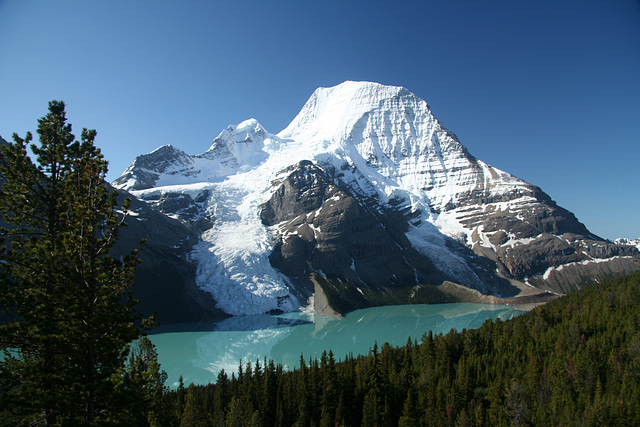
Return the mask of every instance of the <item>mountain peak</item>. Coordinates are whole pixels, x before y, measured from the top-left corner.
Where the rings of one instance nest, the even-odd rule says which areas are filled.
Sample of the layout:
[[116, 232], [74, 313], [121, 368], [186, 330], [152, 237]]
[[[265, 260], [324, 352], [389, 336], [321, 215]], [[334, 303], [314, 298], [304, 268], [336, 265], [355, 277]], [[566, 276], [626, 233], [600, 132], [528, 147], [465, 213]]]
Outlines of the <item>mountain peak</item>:
[[[406, 97], [409, 102], [415, 103], [418, 99], [404, 87], [388, 86], [372, 82], [347, 81], [336, 86], [330, 87], [322, 87], [315, 90], [300, 112], [289, 125], [277, 135], [283, 138], [311, 137], [326, 140], [339, 140], [365, 115], [370, 111], [381, 107], [384, 101], [388, 101], [402, 97]], [[424, 107], [428, 110], [427, 104], [423, 100]]]
[[336, 86], [316, 89], [289, 126], [277, 135], [270, 134], [253, 118], [228, 127], [215, 138], [209, 150], [199, 155], [188, 155], [168, 145], [138, 159], [114, 185], [129, 190], [167, 215], [190, 222], [202, 232], [201, 241], [189, 256], [198, 264], [196, 282], [199, 288], [211, 292], [219, 307], [231, 315], [295, 309], [315, 291], [312, 276], [335, 279], [352, 287], [353, 293], [366, 306], [365, 288], [373, 292], [399, 287], [413, 295], [412, 287], [449, 281], [487, 293], [513, 295], [513, 282], [528, 292], [532, 286], [561, 293], [577, 288], [584, 274], [596, 278], [611, 272], [621, 273], [637, 268], [638, 251], [630, 245], [614, 245], [599, 241], [569, 212], [561, 208], [538, 188], [473, 157], [450, 131], [434, 117], [427, 103], [405, 88], [374, 83], [348, 81]]
[[224, 141], [227, 143], [249, 143], [257, 140], [262, 141], [263, 137], [268, 134], [268, 133], [256, 119], [252, 118], [242, 122], [237, 125], [230, 125], [215, 138], [211, 146], [207, 151], [209, 151], [215, 148], [217, 142]]

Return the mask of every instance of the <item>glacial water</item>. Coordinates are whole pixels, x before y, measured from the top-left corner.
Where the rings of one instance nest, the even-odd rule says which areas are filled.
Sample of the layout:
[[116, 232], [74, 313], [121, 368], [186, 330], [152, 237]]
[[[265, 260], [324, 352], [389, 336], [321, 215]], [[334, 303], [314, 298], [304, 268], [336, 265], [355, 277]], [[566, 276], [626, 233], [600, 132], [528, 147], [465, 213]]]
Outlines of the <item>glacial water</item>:
[[265, 357], [288, 368], [298, 367], [301, 353], [307, 362], [310, 358], [319, 358], [323, 351], [331, 349], [338, 361], [348, 354], [367, 354], [376, 341], [380, 347], [385, 341], [394, 346], [404, 345], [409, 337], [420, 340], [424, 333], [430, 330], [435, 334], [446, 333], [453, 329], [460, 330], [480, 327], [487, 319], [509, 319], [523, 313], [508, 306], [460, 303], [459, 304], [415, 305], [377, 307], [354, 311], [341, 319], [300, 312], [275, 315], [236, 316], [219, 322], [170, 325], [158, 328], [150, 337], [156, 346], [161, 367], [168, 373], [167, 386], [176, 387], [181, 374], [185, 383], [205, 384], [214, 381], [222, 368], [230, 377], [232, 372], [236, 372], [240, 361], [244, 364], [258, 360], [262, 366]]

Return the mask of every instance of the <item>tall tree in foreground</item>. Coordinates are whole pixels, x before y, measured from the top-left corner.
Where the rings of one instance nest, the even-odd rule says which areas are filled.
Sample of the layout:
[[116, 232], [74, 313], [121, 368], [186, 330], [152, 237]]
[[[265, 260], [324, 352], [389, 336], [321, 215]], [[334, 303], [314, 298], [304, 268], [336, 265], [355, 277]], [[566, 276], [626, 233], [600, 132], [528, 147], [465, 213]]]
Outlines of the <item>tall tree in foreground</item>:
[[[49, 113], [38, 121], [39, 145], [31, 144], [32, 136], [29, 132], [23, 139], [14, 133], [14, 142], [3, 146], [0, 152], [0, 209], [4, 223], [1, 228], [0, 267], [1, 271], [0, 306], [4, 315], [0, 330], [0, 343], [5, 356], [0, 365], [0, 422], [20, 424], [34, 423], [50, 425], [65, 423], [79, 425], [102, 421], [118, 422], [119, 404], [126, 405], [125, 390], [117, 386], [124, 372], [130, 343], [141, 336], [146, 326], [135, 313], [132, 289], [135, 268], [139, 261], [136, 250], [121, 261], [113, 258], [110, 253], [127, 212], [128, 202], [118, 209], [116, 194], [106, 185], [107, 162], [94, 144], [96, 131], [84, 129], [79, 142], [71, 132], [71, 125], [66, 123], [65, 103], [53, 100], [49, 105]], [[32, 161], [27, 152], [29, 144], [36, 161]]]

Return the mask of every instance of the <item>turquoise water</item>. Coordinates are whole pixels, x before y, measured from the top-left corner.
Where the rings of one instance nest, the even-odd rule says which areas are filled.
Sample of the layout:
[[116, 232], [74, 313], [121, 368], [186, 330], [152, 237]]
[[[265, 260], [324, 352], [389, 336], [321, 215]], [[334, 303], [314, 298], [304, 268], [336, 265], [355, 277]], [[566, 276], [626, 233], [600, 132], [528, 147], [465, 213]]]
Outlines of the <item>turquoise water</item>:
[[304, 355], [305, 360], [319, 358], [323, 351], [331, 349], [338, 361], [348, 354], [367, 354], [376, 341], [381, 345], [386, 342], [396, 346], [404, 345], [409, 337], [419, 341], [425, 332], [431, 330], [436, 334], [479, 327], [489, 318], [506, 320], [523, 313], [507, 306], [459, 303], [455, 304], [389, 306], [370, 308], [351, 312], [344, 318], [338, 319], [307, 313], [289, 313], [278, 315], [239, 316], [213, 323], [171, 325], [159, 328], [149, 337], [156, 346], [161, 367], [168, 373], [167, 385], [175, 387], [181, 374], [185, 383], [205, 384], [214, 381], [222, 368], [229, 376], [237, 370], [239, 363], [260, 361], [261, 365], [265, 356], [288, 369], [298, 367], [300, 355]]

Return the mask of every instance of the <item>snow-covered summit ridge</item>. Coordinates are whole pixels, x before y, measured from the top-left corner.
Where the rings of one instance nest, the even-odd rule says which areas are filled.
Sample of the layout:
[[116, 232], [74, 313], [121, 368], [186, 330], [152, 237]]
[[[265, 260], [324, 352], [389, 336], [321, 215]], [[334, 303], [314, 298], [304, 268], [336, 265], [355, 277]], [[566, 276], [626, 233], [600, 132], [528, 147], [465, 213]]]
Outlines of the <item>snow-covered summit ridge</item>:
[[492, 192], [508, 193], [530, 185], [525, 182], [475, 159], [449, 130], [434, 117], [428, 104], [403, 87], [387, 86], [376, 83], [348, 81], [332, 88], [320, 88], [316, 90], [290, 125], [277, 135], [284, 140], [291, 140], [331, 147], [337, 157], [343, 157], [366, 175], [378, 190], [378, 196], [385, 200], [398, 196], [397, 191], [405, 193], [402, 197], [425, 202], [437, 210], [442, 210], [445, 206], [454, 205], [461, 195], [473, 191], [487, 191], [490, 186]]
[[[286, 227], [276, 223], [268, 228], [261, 219], [261, 210], [291, 173], [305, 161], [315, 165], [317, 174], [327, 174], [324, 179], [344, 188], [364, 206], [378, 205], [379, 210], [392, 209], [409, 218], [405, 235], [413, 248], [432, 263], [446, 279], [485, 292], [495, 291], [487, 275], [521, 279], [570, 261], [576, 262], [588, 257], [612, 257], [613, 251], [583, 249], [576, 236], [585, 236], [589, 233], [571, 214], [558, 208], [539, 188], [474, 158], [451, 132], [434, 117], [427, 103], [403, 87], [349, 81], [333, 87], [317, 89], [290, 124], [277, 135], [269, 133], [253, 118], [224, 129], [203, 154], [190, 155], [172, 146], [165, 146], [138, 158], [113, 185], [128, 190], [167, 214], [194, 224], [202, 231], [201, 243], [191, 255], [198, 263], [198, 286], [212, 293], [220, 308], [231, 314], [262, 313], [271, 310], [292, 310], [298, 306], [304, 293], [291, 291], [291, 279], [270, 265], [270, 256], [284, 237], [321, 234], [326, 232], [312, 224], [287, 225], [289, 235], [280, 234]], [[469, 263], [469, 253], [456, 248], [460, 244], [495, 263], [492, 272]], [[557, 255], [553, 260], [546, 256], [550, 246]], [[316, 217], [318, 212], [305, 212], [308, 218]], [[310, 237], [306, 244], [313, 246], [317, 240]], [[353, 257], [353, 272], [358, 273]], [[286, 203], [297, 203], [295, 197]]]
[[215, 138], [209, 148], [201, 154], [191, 155], [171, 145], [161, 146], [148, 154], [139, 156], [113, 184], [118, 188], [134, 191], [167, 186], [192, 184], [200, 182], [216, 182], [228, 176], [255, 168], [267, 159], [269, 155], [279, 148], [281, 142], [278, 137], [269, 133], [254, 119], [249, 119], [235, 126], [231, 124]]
[[403, 87], [387, 86], [371, 82], [362, 82], [348, 81], [333, 87], [316, 89], [299, 113], [287, 127], [277, 135], [282, 138], [297, 139], [308, 137], [325, 140], [338, 140], [346, 136], [345, 135], [362, 116], [375, 109], [380, 107], [383, 100], [391, 99], [403, 95], [410, 97], [416, 97]]
[[174, 148], [166, 149], [162, 147], [147, 155], [140, 156], [115, 183], [117, 187], [134, 190], [169, 185], [176, 185], [221, 179], [232, 174], [255, 168], [270, 157], [274, 168], [287, 166], [301, 160], [326, 160], [338, 164], [345, 161], [359, 169], [375, 181], [379, 195], [384, 200], [395, 196], [394, 192], [399, 188], [409, 191], [415, 199], [425, 199], [425, 195], [438, 208], [454, 202], [458, 193], [470, 191], [485, 184], [487, 175], [495, 192], [500, 186], [505, 191], [512, 191], [515, 186], [527, 183], [478, 161], [469, 154], [456, 137], [433, 116], [428, 104], [403, 87], [381, 85], [377, 83], [348, 81], [334, 87], [317, 89], [290, 124], [277, 135], [272, 135], [253, 118], [222, 131], [204, 153], [197, 155], [188, 155]]

